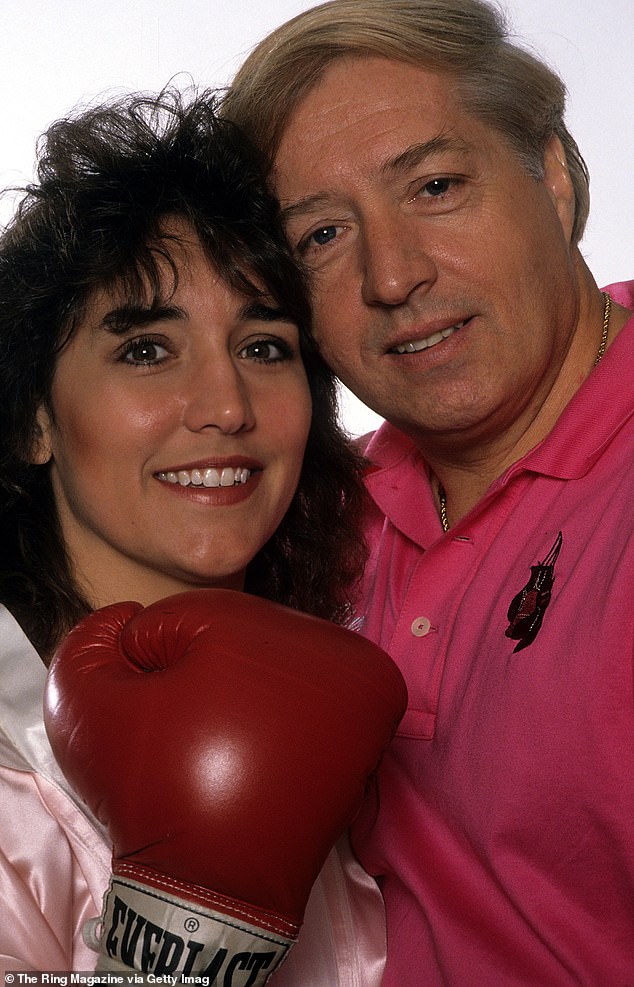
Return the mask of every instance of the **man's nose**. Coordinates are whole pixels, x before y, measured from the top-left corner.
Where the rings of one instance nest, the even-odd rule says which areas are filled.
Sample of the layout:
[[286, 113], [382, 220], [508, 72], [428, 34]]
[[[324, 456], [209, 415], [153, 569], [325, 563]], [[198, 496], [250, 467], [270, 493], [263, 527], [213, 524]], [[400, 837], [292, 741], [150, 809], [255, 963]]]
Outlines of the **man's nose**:
[[363, 264], [362, 296], [367, 305], [397, 306], [405, 303], [417, 289], [429, 287], [436, 280], [437, 272], [435, 264], [421, 241], [421, 234], [415, 218], [405, 218], [397, 214], [393, 215], [385, 214], [373, 218], [365, 223], [362, 236]]

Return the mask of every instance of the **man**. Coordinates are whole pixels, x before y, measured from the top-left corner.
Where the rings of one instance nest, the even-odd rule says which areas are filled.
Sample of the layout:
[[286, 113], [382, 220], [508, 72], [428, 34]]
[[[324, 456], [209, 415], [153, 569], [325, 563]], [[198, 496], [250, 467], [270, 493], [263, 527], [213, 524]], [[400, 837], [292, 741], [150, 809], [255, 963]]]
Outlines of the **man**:
[[390, 651], [407, 677], [411, 705], [381, 770], [380, 798], [367, 806], [353, 829], [354, 848], [383, 891], [388, 925], [387, 987], [507, 987], [623, 987], [634, 984], [633, 586], [634, 408], [634, 282], [599, 291], [578, 247], [588, 209], [587, 169], [563, 121], [565, 87], [546, 66], [510, 42], [497, 11], [476, 0], [336, 0], [300, 15], [263, 41], [238, 74], [224, 108], [269, 153], [272, 183], [284, 207], [289, 238], [311, 272], [315, 336], [340, 379], [388, 421], [367, 444], [370, 554], [358, 615], [364, 632]]

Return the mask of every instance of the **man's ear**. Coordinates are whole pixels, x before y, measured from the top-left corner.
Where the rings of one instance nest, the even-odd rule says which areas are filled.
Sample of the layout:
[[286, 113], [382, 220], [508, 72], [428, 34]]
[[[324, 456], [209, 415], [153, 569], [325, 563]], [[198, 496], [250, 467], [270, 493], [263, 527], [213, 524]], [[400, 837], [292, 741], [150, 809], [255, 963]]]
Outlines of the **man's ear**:
[[547, 144], [544, 155], [544, 183], [550, 195], [558, 215], [567, 240], [571, 240], [574, 224], [576, 207], [575, 194], [563, 146], [559, 137], [553, 135]]
[[50, 413], [42, 403], [37, 410], [35, 422], [35, 432], [31, 448], [29, 461], [33, 465], [43, 465], [49, 462], [52, 457], [52, 421]]

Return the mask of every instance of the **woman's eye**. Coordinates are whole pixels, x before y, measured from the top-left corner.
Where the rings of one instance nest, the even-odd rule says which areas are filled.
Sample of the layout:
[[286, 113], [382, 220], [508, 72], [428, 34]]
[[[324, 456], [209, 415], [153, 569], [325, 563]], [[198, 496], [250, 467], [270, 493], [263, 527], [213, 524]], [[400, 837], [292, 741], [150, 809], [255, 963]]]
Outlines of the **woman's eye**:
[[238, 354], [239, 358], [251, 360], [261, 363], [273, 363], [282, 361], [289, 358], [291, 351], [287, 344], [281, 340], [258, 339], [252, 342], [242, 348]]
[[150, 365], [162, 362], [168, 355], [166, 348], [157, 342], [151, 339], [138, 339], [128, 343], [122, 354], [121, 359], [123, 362], [136, 365]]

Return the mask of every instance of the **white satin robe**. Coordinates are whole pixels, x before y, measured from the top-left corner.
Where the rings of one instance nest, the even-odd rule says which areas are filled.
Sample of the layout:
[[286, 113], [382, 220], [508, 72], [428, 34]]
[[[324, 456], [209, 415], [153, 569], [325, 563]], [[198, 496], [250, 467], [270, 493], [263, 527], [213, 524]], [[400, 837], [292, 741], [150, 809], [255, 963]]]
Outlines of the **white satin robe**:
[[[110, 875], [110, 845], [103, 829], [74, 796], [58, 768], [47, 741], [42, 720], [42, 700], [46, 669], [13, 617], [0, 606], [0, 975], [8, 971], [93, 971], [96, 956], [84, 943], [81, 930], [85, 922], [101, 912], [101, 901]], [[331, 853], [313, 889], [299, 940], [278, 972], [269, 981], [270, 987], [379, 987], [384, 966], [385, 934], [383, 905], [379, 890], [352, 856], [345, 838]]]

